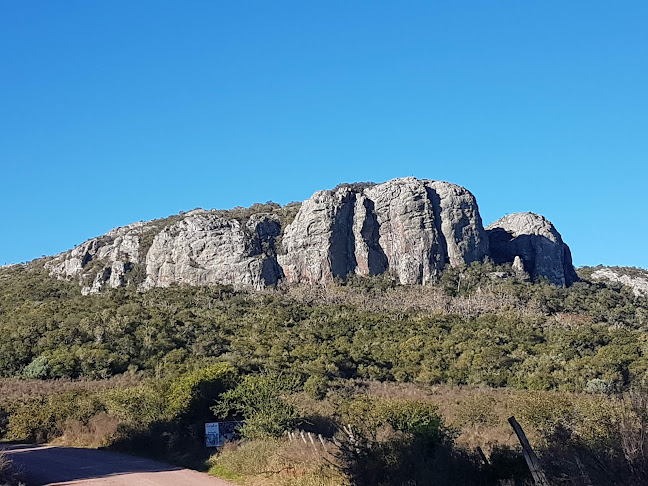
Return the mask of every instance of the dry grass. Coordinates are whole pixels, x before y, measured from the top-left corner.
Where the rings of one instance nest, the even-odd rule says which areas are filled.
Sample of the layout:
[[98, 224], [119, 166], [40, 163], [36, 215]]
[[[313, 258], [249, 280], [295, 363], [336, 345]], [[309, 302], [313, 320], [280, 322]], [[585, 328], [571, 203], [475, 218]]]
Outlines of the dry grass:
[[[346, 286], [331, 285], [327, 286], [311, 285], [282, 285], [279, 291], [270, 289], [263, 292], [273, 294], [279, 292], [297, 302], [309, 304], [339, 305], [344, 304], [375, 312], [412, 311], [420, 311], [428, 313], [457, 314], [466, 317], [476, 317], [484, 314], [511, 311], [519, 315], [535, 317], [544, 316], [540, 308], [531, 303], [522, 301], [494, 287], [480, 290], [473, 295], [452, 297], [445, 294], [444, 290], [436, 286], [401, 286], [381, 291], [378, 299], [376, 292], [369, 289]], [[259, 298], [262, 294], [251, 294], [248, 298]]]
[[[476, 387], [434, 386], [427, 387], [414, 384], [400, 384], [374, 381], [361, 383], [367, 395], [375, 397], [430, 401], [439, 407], [439, 412], [445, 424], [459, 431], [455, 442], [458, 446], [472, 450], [479, 446], [487, 453], [497, 446], [517, 447], [518, 443], [507, 421], [508, 417], [516, 414], [512, 398], [523, 392], [506, 389], [497, 389]], [[532, 434], [530, 438], [534, 439], [536, 435]]]
[[[436, 404], [444, 422], [458, 432], [454, 446], [473, 453], [478, 445], [492, 459], [497, 474], [524, 474], [524, 462], [509, 459], [516, 456], [519, 445], [507, 421], [514, 414], [523, 427], [530, 441], [546, 461], [545, 466], [551, 476], [573, 484], [592, 485], [612, 484], [608, 481], [610, 475], [621, 474], [628, 476], [622, 483], [628, 485], [648, 484], [648, 450], [646, 438], [648, 434], [648, 396], [644, 393], [629, 393], [622, 396], [610, 396], [595, 394], [443, 386], [427, 387], [415, 385], [357, 381], [354, 385], [331, 392], [325, 400], [317, 401], [302, 393], [293, 397], [301, 412], [307, 415], [331, 417], [339, 400], [356, 399], [362, 396], [403, 400], [425, 401]], [[317, 443], [303, 442], [298, 435], [296, 440], [260, 440], [228, 445], [221, 455], [213, 458], [212, 473], [248, 486], [298, 486], [315, 485], [328, 486], [344, 484], [344, 479], [333, 467], [336, 448], [331, 442], [327, 452]], [[574, 440], [561, 439], [567, 430]], [[574, 453], [583, 464], [573, 462]], [[621, 443], [613, 442], [620, 437]]]
[[76, 380], [67, 379], [47, 380], [12, 378], [0, 378], [0, 396], [2, 401], [24, 400], [33, 397], [39, 397], [61, 392], [78, 391], [84, 390], [91, 391], [100, 391], [128, 387], [136, 385], [142, 381], [142, 377], [136, 374], [127, 373], [103, 380], [94, 380], [90, 379]]
[[52, 443], [58, 445], [95, 448], [108, 446], [115, 439], [121, 420], [115, 417], [102, 412], [90, 419], [87, 425], [75, 420], [67, 420], [63, 427], [63, 435], [55, 439]]
[[333, 466], [332, 443], [327, 444], [328, 451], [319, 443], [312, 444], [308, 441], [281, 439], [260, 439], [241, 443], [228, 443], [221, 452], [210, 460], [211, 465], [210, 473], [249, 486], [271, 485], [276, 486], [332, 486], [342, 484], [343, 478]]
[[456, 445], [473, 451], [478, 446], [488, 453], [497, 446], [518, 447], [518, 441], [506, 419], [514, 415], [523, 426], [532, 445], [542, 445], [547, 432], [560, 421], [573, 420], [574, 426], [583, 436], [595, 438], [604, 435], [615, 426], [615, 420], [621, 420], [623, 401], [616, 398], [603, 395], [550, 391], [534, 391], [499, 388], [459, 386], [428, 386], [369, 381], [357, 383], [357, 392], [375, 397], [430, 401], [437, 405], [444, 423], [457, 431]]

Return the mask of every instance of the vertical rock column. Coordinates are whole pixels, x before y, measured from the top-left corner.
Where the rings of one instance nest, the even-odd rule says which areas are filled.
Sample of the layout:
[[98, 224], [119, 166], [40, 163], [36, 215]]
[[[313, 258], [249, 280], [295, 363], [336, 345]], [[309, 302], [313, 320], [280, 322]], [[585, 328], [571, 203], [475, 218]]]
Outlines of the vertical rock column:
[[457, 265], [483, 259], [488, 254], [488, 243], [474, 197], [465, 188], [448, 183], [408, 178], [396, 179], [360, 190], [344, 187], [331, 191], [320, 191], [303, 204], [295, 220], [285, 230], [283, 238], [283, 254], [279, 256], [279, 262], [289, 282], [328, 283], [335, 277], [345, 277], [352, 272], [364, 276], [381, 274], [390, 271], [403, 284], [427, 283], [438, 276], [446, 264]]
[[356, 193], [347, 187], [334, 191], [319, 191], [303, 203], [294, 221], [285, 229], [283, 237], [283, 253], [277, 257], [286, 279], [291, 282], [314, 283], [329, 283], [336, 277], [344, 277], [356, 267], [354, 235], [354, 208], [356, 201]]

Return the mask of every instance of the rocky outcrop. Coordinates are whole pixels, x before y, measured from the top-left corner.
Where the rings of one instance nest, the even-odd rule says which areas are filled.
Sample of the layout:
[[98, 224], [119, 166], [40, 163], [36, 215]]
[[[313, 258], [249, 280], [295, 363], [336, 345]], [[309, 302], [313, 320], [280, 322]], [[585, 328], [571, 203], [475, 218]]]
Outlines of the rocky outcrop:
[[344, 184], [333, 190], [320, 191], [301, 204], [282, 207], [274, 203], [224, 211], [198, 209], [163, 219], [117, 228], [50, 259], [45, 265], [51, 274], [61, 278], [79, 280], [85, 293], [96, 293], [105, 289], [133, 285], [141, 289], [178, 284], [196, 285], [231, 284], [236, 288], [261, 289], [284, 280], [293, 283], [325, 284], [352, 274], [367, 276], [389, 273], [402, 284], [424, 284], [436, 280], [446, 266], [458, 266], [491, 257], [498, 263], [511, 262], [518, 276], [546, 276], [557, 285], [568, 285], [576, 279], [569, 250], [554, 227], [543, 217], [529, 213], [507, 216], [484, 230], [476, 200], [469, 190], [451, 183], [407, 177], [376, 184]]
[[[276, 261], [275, 240], [280, 233], [281, 227], [276, 216], [265, 214], [253, 214], [244, 223], [232, 218], [224, 218], [217, 212], [195, 210], [180, 216], [117, 228], [99, 237], [91, 239], [69, 251], [56, 256], [44, 264], [51, 274], [60, 278], [79, 280], [84, 285], [82, 290], [84, 294], [96, 293], [108, 288], [122, 287], [130, 283], [145, 289], [155, 286], [167, 286], [173, 284], [231, 284], [238, 288], [260, 289], [277, 282], [283, 274]], [[135, 268], [141, 269], [137, 276], [130, 273]]]
[[532, 279], [542, 275], [558, 286], [568, 286], [578, 280], [572, 261], [570, 249], [563, 241], [561, 236], [551, 222], [542, 216], [527, 212], [508, 215], [489, 225], [486, 229], [489, 237], [490, 255], [496, 264], [515, 262], [518, 272], [520, 268], [520, 259], [524, 270]]
[[[279, 256], [278, 260], [287, 279], [292, 282], [321, 282], [332, 281], [335, 276], [346, 276], [350, 266], [356, 266], [352, 263], [354, 248], [353, 241], [354, 235], [354, 207], [356, 203], [356, 193], [347, 187], [336, 191], [319, 191], [303, 203], [294, 221], [285, 229], [282, 241], [284, 254]], [[331, 256], [331, 246], [335, 250]]]
[[177, 284], [201, 285], [206, 284], [230, 284], [237, 288], [261, 289], [277, 283], [282, 274], [274, 256], [274, 241], [280, 233], [280, 225], [278, 219], [272, 215], [258, 214], [251, 217], [245, 225], [235, 219], [226, 219], [214, 214], [206, 213], [189, 216], [163, 230], [155, 237], [146, 257], [146, 278], [144, 288]]
[[648, 271], [637, 268], [625, 267], [602, 267], [592, 272], [591, 277], [592, 280], [601, 280], [619, 283], [629, 287], [637, 297], [648, 297]]
[[450, 183], [417, 179], [409, 177], [363, 188], [345, 186], [332, 191], [321, 191], [305, 202], [293, 223], [286, 229], [283, 238], [283, 253], [279, 260], [287, 279], [292, 282], [327, 283], [338, 277], [344, 278], [350, 273], [373, 275], [390, 271], [403, 284], [426, 283], [439, 276], [446, 264], [457, 265], [483, 259], [488, 253], [488, 241], [484, 231], [475, 198], [465, 189]]
[[470, 192], [461, 186], [441, 181], [424, 181], [428, 195], [435, 209], [435, 221], [441, 222], [440, 229], [448, 263], [452, 266], [455, 266], [481, 260], [489, 253], [489, 242], [483, 227], [476, 200]]
[[55, 277], [77, 279], [83, 283], [93, 282], [92, 284], [83, 288], [83, 293], [97, 293], [108, 286], [113, 288], [125, 285], [126, 272], [135, 264], [141, 261], [140, 242], [142, 236], [146, 229], [146, 223], [138, 222], [127, 226], [116, 228], [101, 236], [87, 241], [71, 250], [55, 256], [44, 265]]
[[140, 259], [140, 237], [146, 223], [141, 222], [114, 229], [99, 237], [91, 239], [73, 249], [56, 256], [45, 265], [52, 274], [58, 276], [79, 278], [83, 276], [84, 270], [90, 262], [97, 261], [108, 262], [123, 261], [137, 263]]

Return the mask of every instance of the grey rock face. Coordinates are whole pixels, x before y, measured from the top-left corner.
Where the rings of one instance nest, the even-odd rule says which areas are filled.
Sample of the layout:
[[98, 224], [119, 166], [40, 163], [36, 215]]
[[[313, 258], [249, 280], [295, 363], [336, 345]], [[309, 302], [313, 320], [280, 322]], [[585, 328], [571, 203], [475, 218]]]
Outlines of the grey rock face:
[[147, 223], [139, 222], [127, 226], [116, 228], [101, 236], [87, 241], [71, 250], [55, 256], [52, 260], [45, 264], [51, 275], [61, 278], [72, 278], [82, 281], [89, 277], [93, 279], [92, 286], [83, 288], [84, 293], [92, 293], [101, 291], [107, 284], [111, 287], [123, 286], [126, 271], [130, 269], [131, 265], [137, 263], [141, 260], [140, 249], [140, 240]]
[[[482, 260], [489, 255], [498, 262], [513, 262], [518, 274], [544, 275], [557, 285], [568, 285], [576, 279], [568, 249], [553, 226], [542, 217], [529, 213], [507, 216], [484, 230], [475, 197], [467, 190], [451, 183], [407, 177], [378, 184], [354, 184], [316, 193], [296, 210], [274, 213], [278, 205], [259, 205], [262, 209], [235, 208], [231, 211], [210, 211], [199, 209], [162, 219], [118, 228], [52, 258], [45, 266], [53, 276], [81, 281], [84, 294], [135, 284], [144, 289], [175, 284], [231, 284], [237, 288], [260, 289], [284, 279], [289, 282], [324, 284], [351, 274], [366, 276], [389, 273], [403, 284], [427, 283], [435, 280], [447, 265], [456, 266]], [[277, 214], [295, 219], [284, 228]]]
[[346, 276], [353, 257], [354, 246], [352, 243], [354, 223], [353, 219], [356, 194], [347, 187], [336, 191], [319, 191], [303, 203], [294, 221], [285, 229], [282, 241], [285, 254], [279, 256], [278, 260], [287, 279], [292, 282], [329, 282], [336, 276]]
[[525, 271], [533, 278], [537, 276], [545, 276], [554, 284], [567, 287], [579, 279], [573, 267], [570, 249], [563, 241], [561, 236], [550, 221], [539, 215], [527, 212], [508, 215], [489, 225], [486, 229], [488, 233], [491, 258], [498, 264], [516, 262], [516, 257], [520, 258]]
[[441, 233], [443, 237], [449, 263], [454, 266], [482, 260], [489, 250], [489, 241], [484, 230], [477, 203], [474, 196], [463, 187], [454, 184], [438, 181], [424, 181], [428, 194], [435, 208], [439, 208], [435, 214], [435, 221], [441, 221]]
[[111, 288], [116, 288], [125, 286], [127, 282], [126, 279], [126, 274], [130, 269], [131, 265], [132, 264], [117, 260], [112, 262], [110, 275], [108, 283]]
[[[105, 289], [125, 286], [129, 280], [129, 272], [136, 265], [146, 265], [146, 279], [141, 288], [182, 283], [193, 285], [219, 283], [257, 289], [276, 283], [283, 274], [276, 261], [275, 241], [281, 230], [280, 224], [276, 216], [265, 214], [254, 214], [244, 225], [234, 219], [224, 219], [208, 211], [196, 210], [186, 215], [174, 224], [162, 229], [158, 228], [154, 223], [139, 223], [115, 229], [99, 237], [90, 240], [69, 251], [56, 256], [45, 265], [51, 274], [60, 278], [73, 279], [88, 283], [82, 290], [83, 294], [98, 293]], [[153, 242], [144, 256], [141, 252], [144, 237]]]
[[594, 271], [591, 275], [592, 280], [603, 280], [620, 283], [629, 287], [637, 297], [648, 297], [648, 271], [635, 268], [631, 269], [631, 274], [628, 274], [627, 269], [615, 267], [607, 267]]
[[282, 274], [274, 256], [274, 240], [280, 233], [280, 222], [272, 215], [254, 215], [244, 226], [236, 219], [227, 219], [207, 213], [192, 215], [164, 229], [155, 237], [146, 257], [146, 278], [144, 288], [182, 284], [198, 285], [203, 284], [231, 284], [238, 288], [247, 288], [260, 289], [276, 283]]
[[488, 242], [474, 197], [465, 189], [450, 183], [415, 179], [411, 177], [393, 180], [359, 190], [344, 186], [334, 191], [320, 191], [304, 203], [292, 224], [286, 228], [283, 238], [283, 254], [278, 258], [288, 281], [295, 282], [328, 283], [335, 277], [345, 277], [350, 273], [373, 275], [391, 271], [403, 284], [426, 283], [437, 277], [446, 264], [457, 265], [483, 259], [488, 253]]
[[91, 286], [82, 287], [82, 294], [85, 295], [98, 293], [108, 287], [113, 288], [124, 287], [127, 283], [126, 273], [131, 269], [131, 262], [125, 263], [118, 260], [109, 265], [105, 266], [98, 271], [95, 276]]
[[430, 199], [425, 182], [411, 178], [393, 180], [366, 190], [367, 197], [374, 202], [374, 209], [379, 227], [379, 243], [387, 259], [389, 267], [402, 284], [426, 283], [438, 276], [445, 265], [447, 257], [446, 249], [443, 243], [443, 236], [440, 231], [441, 222], [437, 217], [441, 209], [434, 206], [434, 202]]

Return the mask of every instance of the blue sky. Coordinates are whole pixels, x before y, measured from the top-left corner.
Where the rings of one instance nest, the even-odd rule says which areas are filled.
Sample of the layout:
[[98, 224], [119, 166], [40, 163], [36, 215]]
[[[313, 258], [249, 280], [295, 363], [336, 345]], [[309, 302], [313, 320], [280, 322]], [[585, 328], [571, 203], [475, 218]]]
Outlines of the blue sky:
[[117, 226], [197, 208], [226, 208], [271, 200], [282, 203], [308, 198], [314, 191], [353, 181], [382, 181], [401, 176], [448, 180], [465, 186], [476, 195], [485, 225], [512, 211], [535, 211], [551, 219], [572, 249], [576, 265], [614, 264], [648, 267], [648, 28], [648, 2], [642, 1], [336, 1], [286, 2], [152, 1], [0, 1], [0, 263], [14, 263], [65, 250]]

